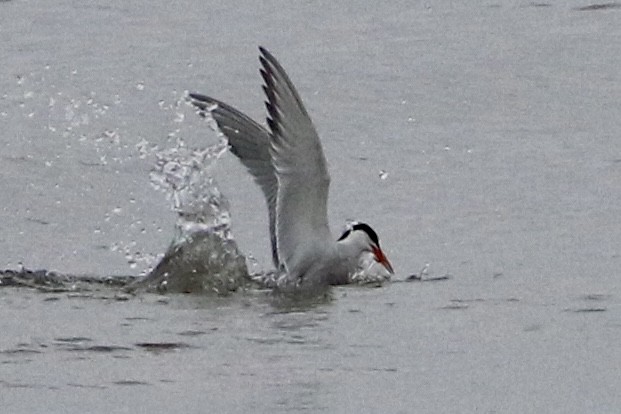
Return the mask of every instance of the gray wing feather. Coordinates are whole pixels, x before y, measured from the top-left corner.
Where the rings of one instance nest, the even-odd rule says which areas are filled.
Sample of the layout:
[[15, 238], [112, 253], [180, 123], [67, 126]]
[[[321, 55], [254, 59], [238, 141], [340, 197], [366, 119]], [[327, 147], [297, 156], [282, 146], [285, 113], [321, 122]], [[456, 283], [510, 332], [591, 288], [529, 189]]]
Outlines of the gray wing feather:
[[327, 215], [327, 202], [330, 179], [325, 158], [318, 135], [308, 114], [295, 88], [282, 67], [266, 49], [260, 48], [261, 73], [265, 82], [264, 89], [267, 98], [268, 124], [271, 130], [269, 148], [278, 183], [278, 191], [276, 205], [276, 228], [278, 255], [291, 277], [303, 274], [319, 252], [332, 240], [329, 229]]
[[238, 110], [216, 99], [201, 94], [189, 93], [191, 103], [203, 111], [201, 115], [206, 116], [208, 112], [215, 121], [219, 129], [227, 138], [232, 152], [248, 170], [262, 190], [267, 202], [269, 218], [269, 226], [273, 263], [279, 269], [279, 263], [276, 232], [276, 209], [278, 184], [269, 149], [270, 134], [266, 129]]

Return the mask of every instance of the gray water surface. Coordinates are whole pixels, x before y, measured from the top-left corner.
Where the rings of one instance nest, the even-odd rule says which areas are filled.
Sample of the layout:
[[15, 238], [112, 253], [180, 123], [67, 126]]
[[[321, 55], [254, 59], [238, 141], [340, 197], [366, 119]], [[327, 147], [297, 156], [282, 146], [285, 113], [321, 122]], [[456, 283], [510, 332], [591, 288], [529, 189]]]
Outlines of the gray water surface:
[[[204, 92], [234, 105], [259, 120], [263, 113], [256, 45], [264, 45], [276, 55], [294, 80], [320, 133], [331, 170], [330, 218], [336, 234], [350, 217], [373, 225], [401, 280], [428, 264], [430, 276], [450, 274], [451, 279], [435, 282], [390, 283], [380, 288], [346, 287], [332, 289], [330, 298], [295, 308], [279, 306], [267, 292], [251, 290], [227, 297], [128, 295], [110, 287], [54, 293], [22, 288], [0, 288], [0, 402], [6, 413], [137, 413], [359, 412], [432, 413], [620, 412], [621, 312], [621, 139], [621, 8], [580, 1], [522, 2], [311, 2], [293, 5], [276, 2], [142, 1], [88, 2], [61, 0], [54, 3], [16, 0], [0, 2], [0, 269], [44, 268], [77, 275], [141, 275], [167, 248], [176, 218], [164, 193], [153, 190], [148, 177], [158, 151], [183, 143], [197, 148], [215, 144], [219, 137], [183, 102], [184, 90]], [[226, 154], [213, 173], [230, 202], [234, 236], [256, 270], [270, 270], [267, 215], [261, 193], [233, 156]]]

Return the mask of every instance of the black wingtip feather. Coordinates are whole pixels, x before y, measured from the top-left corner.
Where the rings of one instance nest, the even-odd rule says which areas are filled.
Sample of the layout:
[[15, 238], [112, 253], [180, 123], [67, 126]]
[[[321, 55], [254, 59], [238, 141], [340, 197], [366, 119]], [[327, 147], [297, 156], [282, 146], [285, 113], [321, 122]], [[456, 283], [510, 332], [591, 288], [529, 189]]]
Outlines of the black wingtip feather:
[[266, 67], [265, 62], [262, 58], [261, 61], [263, 67], [260, 69], [260, 73], [263, 79], [267, 82], [268, 80], [269, 75], [267, 74], [267, 70], [264, 68]]
[[273, 101], [266, 101], [265, 104], [268, 114], [271, 117], [276, 121], [279, 121], [279, 113], [276, 106], [271, 102]]
[[189, 93], [188, 95], [189, 97], [198, 101], [207, 101], [210, 99], [206, 96], [198, 93]]
[[261, 69], [260, 72], [264, 82], [264, 91], [268, 97], [273, 98], [275, 95], [274, 90], [273, 90], [275, 86], [274, 83], [274, 79], [272, 73], [266, 70]]
[[264, 85], [263, 88], [263, 90], [269, 102], [273, 102], [275, 100], [276, 96], [274, 90], [269, 87], [270, 86]]
[[262, 59], [270, 61], [274, 60], [274, 58], [272, 54], [265, 48], [261, 46], [259, 46], [259, 50], [261, 54], [260, 59]]
[[267, 118], [267, 123], [269, 127], [273, 134], [277, 134], [278, 130], [278, 123], [273, 119], [270, 117]]
[[222, 104], [217, 100], [208, 96], [202, 94], [196, 93], [189, 93], [188, 95], [189, 99], [188, 100], [196, 107], [201, 110], [200, 115], [205, 117], [205, 113], [201, 111], [209, 111], [210, 106]]
[[267, 98], [265, 105], [268, 115], [267, 122], [272, 134], [277, 135], [279, 131], [280, 116], [277, 107], [277, 97], [274, 88], [274, 77], [271, 64], [268, 60], [271, 56], [267, 50], [261, 47], [258, 47], [262, 54], [259, 58], [262, 68], [259, 70], [265, 84], [264, 84], [262, 88]]
[[188, 99], [193, 105], [202, 111], [203, 111], [207, 108], [207, 104], [204, 99], [201, 99], [205, 96], [197, 94], [191, 93], [188, 95], [190, 99]]

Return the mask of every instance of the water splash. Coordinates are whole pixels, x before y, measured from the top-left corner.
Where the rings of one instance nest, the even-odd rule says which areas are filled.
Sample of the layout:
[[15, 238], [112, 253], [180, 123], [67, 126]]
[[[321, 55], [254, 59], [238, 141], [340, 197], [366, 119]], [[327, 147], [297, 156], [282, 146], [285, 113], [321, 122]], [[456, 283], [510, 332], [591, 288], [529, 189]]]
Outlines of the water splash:
[[248, 276], [245, 258], [240, 252], [230, 230], [230, 217], [228, 200], [218, 189], [211, 172], [217, 160], [227, 149], [226, 141], [222, 139], [218, 144], [204, 149], [192, 149], [187, 147], [182, 139], [178, 138], [176, 147], [164, 150], [156, 153], [156, 162], [150, 176], [153, 187], [166, 193], [177, 215], [174, 236], [170, 246], [161, 261], [140, 284], [152, 290], [171, 292], [215, 292], [219, 294], [225, 294], [238, 289]]
[[357, 269], [350, 277], [351, 284], [352, 283], [363, 285], [380, 285], [391, 280], [391, 274], [387, 271], [385, 267], [376, 261], [374, 255], [371, 253], [363, 253], [359, 258]]

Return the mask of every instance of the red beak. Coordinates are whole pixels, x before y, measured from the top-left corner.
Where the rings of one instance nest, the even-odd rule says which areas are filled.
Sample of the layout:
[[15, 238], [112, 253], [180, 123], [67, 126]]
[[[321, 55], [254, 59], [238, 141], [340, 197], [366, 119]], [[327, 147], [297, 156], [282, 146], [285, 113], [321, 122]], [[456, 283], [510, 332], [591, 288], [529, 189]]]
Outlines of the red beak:
[[373, 253], [376, 261], [384, 266], [390, 273], [390, 274], [394, 274], [394, 272], [393, 268], [391, 264], [383, 252], [380, 248], [376, 246], [372, 246]]

